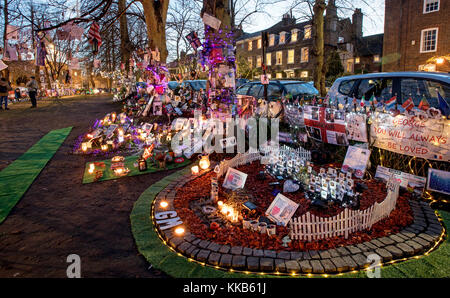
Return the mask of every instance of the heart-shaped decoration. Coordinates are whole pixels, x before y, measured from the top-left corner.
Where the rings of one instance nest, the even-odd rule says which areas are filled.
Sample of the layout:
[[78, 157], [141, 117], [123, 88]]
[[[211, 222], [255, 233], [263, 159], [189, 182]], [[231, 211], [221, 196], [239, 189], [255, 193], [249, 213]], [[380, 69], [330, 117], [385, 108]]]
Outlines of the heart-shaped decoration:
[[289, 192], [287, 193], [295, 192], [299, 190], [300, 186], [291, 180], [288, 180], [284, 182], [283, 187], [283, 191], [284, 193]]

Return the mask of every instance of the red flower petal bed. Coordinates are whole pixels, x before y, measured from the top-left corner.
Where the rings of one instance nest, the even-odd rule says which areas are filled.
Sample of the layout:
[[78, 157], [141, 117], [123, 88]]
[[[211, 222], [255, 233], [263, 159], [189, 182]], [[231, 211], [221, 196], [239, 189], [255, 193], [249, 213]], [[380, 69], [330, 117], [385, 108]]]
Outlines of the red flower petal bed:
[[[211, 177], [217, 174], [210, 172], [189, 182], [179, 189], [174, 200], [174, 205], [179, 215], [190, 232], [199, 238], [209, 240], [221, 244], [227, 244], [231, 246], [239, 246], [263, 249], [296, 251], [332, 249], [332, 248], [360, 243], [399, 232], [404, 227], [412, 223], [413, 219], [412, 212], [408, 202], [410, 193], [401, 193], [397, 201], [397, 205], [388, 218], [384, 219], [373, 225], [371, 229], [350, 234], [347, 240], [342, 236], [308, 242], [309, 241], [292, 240], [287, 248], [282, 246], [282, 238], [288, 234], [288, 227], [277, 226], [276, 235], [270, 236], [245, 229], [240, 226], [223, 227], [215, 230], [210, 230], [210, 225], [203, 222], [189, 207], [189, 202], [210, 196], [211, 186]], [[248, 174], [245, 187], [253, 196], [258, 207], [258, 213], [263, 215], [275, 197], [271, 194], [273, 189], [268, 183], [276, 180], [268, 175], [263, 181], [257, 179], [257, 173], [265, 168], [258, 161], [251, 164], [239, 167], [238, 170]], [[311, 206], [310, 201], [305, 198], [302, 192], [282, 193], [300, 205], [294, 216], [298, 217], [308, 211], [317, 216], [326, 217], [334, 216], [344, 209], [335, 204], [326, 210], [319, 210]], [[386, 184], [375, 180], [363, 181], [369, 188], [362, 193], [359, 209], [364, 210], [376, 202], [382, 202], [386, 196]], [[221, 177], [218, 184], [221, 186], [225, 177]], [[220, 186], [219, 199], [224, 197]]]

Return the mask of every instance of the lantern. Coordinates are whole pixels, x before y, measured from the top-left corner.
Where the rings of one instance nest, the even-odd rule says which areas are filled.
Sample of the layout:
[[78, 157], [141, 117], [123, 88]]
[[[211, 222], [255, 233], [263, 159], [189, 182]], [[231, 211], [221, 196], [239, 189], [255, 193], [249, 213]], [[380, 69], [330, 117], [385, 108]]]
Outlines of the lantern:
[[83, 142], [82, 145], [82, 151], [85, 152], [86, 152], [88, 147], [86, 142]]
[[199, 164], [200, 168], [204, 170], [208, 169], [210, 165], [209, 156], [210, 155], [199, 155], [200, 160]]
[[138, 163], [139, 171], [142, 172], [147, 170], [147, 163], [145, 159], [141, 156], [138, 160]]
[[168, 205], [169, 204], [165, 201], [162, 201], [160, 204], [160, 205], [162, 208], [166, 208]]
[[199, 167], [197, 166], [193, 166], [191, 169], [192, 174], [195, 175], [199, 173]]
[[107, 151], [108, 149], [108, 145], [107, 144], [103, 144], [102, 146], [101, 144], [101, 148], [103, 151]]

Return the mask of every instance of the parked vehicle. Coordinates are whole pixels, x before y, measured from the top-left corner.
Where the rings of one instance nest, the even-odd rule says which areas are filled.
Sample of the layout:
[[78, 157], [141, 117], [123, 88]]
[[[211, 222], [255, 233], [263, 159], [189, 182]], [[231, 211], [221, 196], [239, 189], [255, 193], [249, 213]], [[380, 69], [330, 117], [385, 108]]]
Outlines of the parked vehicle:
[[181, 88], [185, 87], [186, 88], [192, 89], [195, 91], [200, 91], [200, 89], [206, 90], [206, 80], [186, 80], [182, 82], [180, 86]]
[[[306, 100], [312, 99], [315, 96], [319, 96], [318, 90], [312, 85], [307, 82], [301, 81], [287, 81], [271, 80], [267, 88], [267, 92], [268, 100], [276, 100], [284, 96], [291, 95], [294, 99], [298, 97], [300, 100], [302, 97]], [[236, 92], [238, 96], [251, 96], [257, 99], [264, 98], [264, 88], [261, 82], [249, 82], [239, 87]]]
[[244, 84], [249, 82], [249, 80], [247, 79], [241, 78], [237, 78], [236, 81], [236, 88], [238, 88]]
[[169, 81], [168, 84], [168, 88], [173, 91], [174, 91], [178, 88], [180, 84], [176, 81]]
[[448, 102], [450, 97], [450, 75], [443, 73], [415, 72], [392, 72], [388, 73], [377, 73], [357, 75], [342, 77], [337, 79], [329, 90], [328, 94], [333, 101], [337, 98], [340, 103], [346, 103], [347, 99], [351, 100], [354, 96], [359, 103], [363, 96], [367, 102], [374, 95], [378, 101], [382, 100], [386, 101], [396, 95], [399, 108], [401, 110], [401, 104], [411, 96], [417, 108], [424, 95], [431, 107], [439, 108], [437, 92]]

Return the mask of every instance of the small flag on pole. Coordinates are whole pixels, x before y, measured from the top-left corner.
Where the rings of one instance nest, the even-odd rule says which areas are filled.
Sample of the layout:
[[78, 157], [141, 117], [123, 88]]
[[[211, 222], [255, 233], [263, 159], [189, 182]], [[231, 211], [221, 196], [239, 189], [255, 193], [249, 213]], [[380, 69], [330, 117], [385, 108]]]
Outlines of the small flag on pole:
[[443, 98], [442, 97], [439, 92], [437, 92], [439, 104], [439, 110], [441, 111], [442, 115], [448, 117], [450, 114], [450, 109], [449, 105], [445, 99]]
[[365, 97], [364, 94], [361, 100], [360, 105], [362, 107], [366, 106], [365, 105]]
[[393, 106], [394, 108], [396, 103], [397, 97], [395, 96], [393, 97], [387, 101], [386, 102], [385, 106], [387, 110], [389, 110], [393, 108]]
[[419, 109], [422, 110], [426, 111], [427, 110], [430, 108], [430, 104], [429, 103], [425, 97], [424, 95], [418, 106]]
[[409, 97], [402, 105], [403, 108], [407, 111], [408, 111], [412, 110], [415, 106], [413, 101], [411, 97]]

